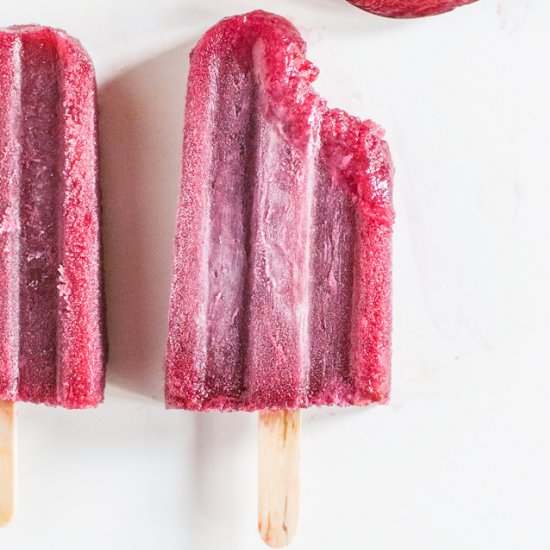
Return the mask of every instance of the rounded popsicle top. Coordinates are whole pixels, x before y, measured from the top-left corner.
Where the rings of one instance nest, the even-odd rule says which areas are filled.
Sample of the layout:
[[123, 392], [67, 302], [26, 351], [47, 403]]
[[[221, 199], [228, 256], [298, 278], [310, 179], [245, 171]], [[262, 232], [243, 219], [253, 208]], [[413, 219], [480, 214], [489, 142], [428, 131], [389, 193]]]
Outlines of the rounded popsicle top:
[[[357, 201], [361, 211], [368, 216], [376, 216], [390, 225], [393, 220], [391, 179], [393, 170], [389, 149], [383, 138], [384, 130], [370, 120], [363, 121], [339, 109], [330, 109], [312, 86], [320, 71], [306, 56], [306, 44], [296, 27], [283, 17], [257, 9], [247, 14], [225, 18], [205, 33], [191, 53], [192, 60], [190, 82], [209, 82], [205, 75], [217, 74], [220, 65], [229, 59], [240, 64], [245, 72], [252, 70], [265, 91], [264, 113], [295, 146], [308, 146], [314, 126], [311, 122], [314, 117], [321, 117], [320, 134], [322, 155], [336, 182], [344, 185]], [[209, 92], [206, 88], [201, 92], [206, 98]]]
[[39, 41], [52, 47], [57, 51], [60, 61], [65, 63], [70, 62], [72, 66], [72, 71], [76, 70], [81, 73], [83, 77], [88, 78], [93, 77], [95, 80], [95, 70], [90, 56], [80, 41], [63, 30], [56, 28], [34, 24], [26, 24], [24, 25], [16, 25], [0, 29], [0, 44], [6, 40], [11, 42], [15, 42], [23, 40], [28, 41]]
[[25, 24], [21, 25], [14, 25], [6, 28], [0, 29], [0, 33], [4, 33], [21, 37], [26, 36], [30, 37], [35, 36], [41, 36], [39, 37], [49, 36], [63, 43], [69, 43], [74, 47], [80, 50], [89, 58], [89, 56], [79, 40], [62, 29], [34, 24]]
[[296, 28], [285, 18], [259, 10], [247, 14], [225, 18], [206, 32], [191, 53], [192, 63], [190, 80], [197, 80], [201, 75], [196, 73], [204, 71], [217, 73], [218, 66], [229, 61], [238, 64], [245, 75], [248, 71], [254, 72], [256, 79], [265, 89], [267, 101], [263, 106], [267, 117], [277, 119], [282, 123], [281, 130], [295, 144], [301, 143], [305, 145], [309, 138], [311, 130], [310, 117], [320, 103], [325, 104], [310, 86], [318, 74], [317, 68], [305, 57], [306, 45]]

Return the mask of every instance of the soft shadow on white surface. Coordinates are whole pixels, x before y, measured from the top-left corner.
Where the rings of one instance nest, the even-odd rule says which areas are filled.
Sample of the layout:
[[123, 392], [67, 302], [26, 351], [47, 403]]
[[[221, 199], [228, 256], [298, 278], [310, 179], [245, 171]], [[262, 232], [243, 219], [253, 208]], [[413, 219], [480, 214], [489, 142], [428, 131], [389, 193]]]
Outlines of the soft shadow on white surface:
[[257, 495], [249, 489], [255, 485], [257, 468], [255, 453], [250, 451], [256, 446], [256, 437], [257, 415], [248, 413], [203, 413], [194, 413], [195, 427], [194, 456], [193, 463], [193, 484], [189, 495], [193, 502], [192, 531], [193, 547], [202, 549], [239, 548], [247, 539], [255, 538], [256, 518], [250, 511], [255, 508]]
[[385, 409], [387, 405], [379, 405], [377, 404], [366, 407], [355, 406], [343, 407], [330, 406], [318, 407], [312, 407], [303, 411], [302, 413], [304, 425], [308, 424], [315, 429], [322, 429], [323, 424], [330, 422], [340, 422], [345, 421], [345, 418], [358, 417], [358, 416], [368, 414], [375, 410], [381, 409]]
[[173, 243], [179, 185], [184, 110], [190, 45], [184, 45], [122, 73], [101, 87], [99, 91], [101, 170], [104, 229], [104, 257], [107, 303], [107, 325], [109, 348], [108, 382], [146, 396], [161, 400], [163, 393], [163, 365], [167, 325]]
[[[22, 528], [17, 538], [21, 547], [47, 550], [57, 548], [128, 548], [190, 548], [192, 506], [187, 497], [195, 473], [189, 448], [193, 446], [193, 418], [182, 413], [168, 414], [160, 402], [136, 403], [136, 399], [119, 396], [118, 400], [111, 399], [96, 410], [69, 411], [25, 404], [19, 406], [20, 447], [18, 485], [19, 491], [17, 515], [13, 526]], [[7, 548], [12, 546], [3, 540], [0, 530], [0, 547]], [[75, 544], [75, 532], [84, 535]], [[136, 446], [142, 446], [141, 451], [135, 452]]]

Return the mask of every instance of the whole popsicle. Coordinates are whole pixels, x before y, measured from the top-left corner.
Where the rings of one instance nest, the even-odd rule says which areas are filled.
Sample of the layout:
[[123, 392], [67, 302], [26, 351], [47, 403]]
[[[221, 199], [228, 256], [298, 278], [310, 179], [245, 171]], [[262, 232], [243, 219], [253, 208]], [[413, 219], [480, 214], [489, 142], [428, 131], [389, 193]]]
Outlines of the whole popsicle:
[[14, 419], [14, 402], [18, 400], [70, 408], [95, 407], [102, 401], [105, 375], [104, 359], [103, 303], [102, 299], [96, 120], [96, 86], [92, 63], [80, 44], [61, 31], [34, 25], [0, 30], [0, 526], [7, 524], [13, 515], [15, 498]]
[[305, 43], [287, 19], [260, 11], [225, 19], [206, 33], [192, 52], [188, 86], [183, 151], [183, 163], [166, 360], [166, 406], [194, 410], [260, 410], [258, 527], [265, 541], [274, 547], [288, 544], [296, 530], [299, 505], [299, 408], [315, 405], [362, 405], [386, 401], [389, 395], [391, 308], [392, 163], [381, 129], [373, 123], [328, 107], [312, 88], [318, 70], [305, 58]]
[[61, 31], [35, 26], [25, 26], [0, 31], [0, 202], [0, 401], [21, 400], [73, 408], [96, 406], [102, 401], [104, 381], [103, 309], [102, 305], [96, 123], [96, 87], [92, 63], [80, 44]]

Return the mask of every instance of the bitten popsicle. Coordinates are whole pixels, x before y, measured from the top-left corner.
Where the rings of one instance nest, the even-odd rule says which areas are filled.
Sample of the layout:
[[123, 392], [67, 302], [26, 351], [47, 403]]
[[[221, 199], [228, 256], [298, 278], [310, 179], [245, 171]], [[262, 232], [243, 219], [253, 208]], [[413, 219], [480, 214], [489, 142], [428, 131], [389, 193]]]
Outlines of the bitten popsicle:
[[380, 128], [370, 121], [363, 122], [339, 110], [329, 108], [310, 86], [318, 71], [305, 57], [305, 44], [294, 27], [281, 17], [259, 11], [224, 20], [205, 34], [192, 53], [186, 106], [181, 193], [177, 226], [167, 354], [166, 399], [168, 406], [193, 410], [238, 410], [287, 409], [317, 405], [364, 405], [387, 400], [389, 388], [391, 308], [390, 304], [392, 211], [391, 200], [392, 163]]
[[[305, 57], [306, 45], [293, 25], [283, 18], [261, 11], [224, 19], [205, 34], [191, 54], [185, 122], [181, 190], [177, 225], [166, 362], [166, 406], [192, 410], [263, 411], [260, 440], [276, 447], [290, 427], [299, 433], [299, 414], [287, 412], [314, 405], [365, 405], [388, 400], [390, 379], [392, 186], [392, 164], [382, 131], [374, 122], [360, 120], [337, 109], [330, 109], [312, 88], [318, 70]], [[260, 529], [267, 543], [279, 545], [291, 539], [295, 525], [286, 504], [296, 502], [296, 495], [276, 494], [286, 511], [275, 518], [277, 510], [260, 511]], [[289, 471], [295, 470], [296, 446], [285, 438], [279, 452], [293, 453], [282, 459]], [[265, 531], [265, 523], [281, 525], [283, 537]], [[273, 453], [260, 449], [260, 457], [273, 457]]]
[[100, 217], [96, 121], [96, 88], [94, 70], [90, 59], [78, 41], [59, 30], [36, 26], [22, 26], [0, 30], [0, 398], [8, 412], [16, 400], [80, 409], [97, 406], [103, 399], [105, 373], [102, 284], [100, 246]]

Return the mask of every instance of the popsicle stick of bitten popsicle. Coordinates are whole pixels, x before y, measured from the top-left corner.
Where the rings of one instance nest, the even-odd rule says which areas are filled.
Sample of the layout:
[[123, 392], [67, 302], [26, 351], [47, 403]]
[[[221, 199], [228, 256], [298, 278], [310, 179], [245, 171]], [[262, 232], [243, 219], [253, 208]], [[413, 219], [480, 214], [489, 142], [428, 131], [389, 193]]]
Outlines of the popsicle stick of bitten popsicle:
[[4, 527], [9, 524], [14, 514], [15, 508], [15, 404], [12, 402], [0, 402], [0, 527]]
[[283, 547], [291, 542], [297, 531], [300, 509], [300, 450], [301, 428], [301, 410], [262, 411], [259, 414], [259, 444], [258, 529], [263, 540], [271, 547]]

